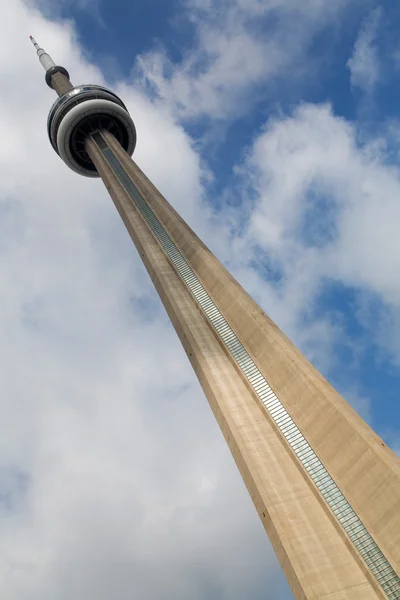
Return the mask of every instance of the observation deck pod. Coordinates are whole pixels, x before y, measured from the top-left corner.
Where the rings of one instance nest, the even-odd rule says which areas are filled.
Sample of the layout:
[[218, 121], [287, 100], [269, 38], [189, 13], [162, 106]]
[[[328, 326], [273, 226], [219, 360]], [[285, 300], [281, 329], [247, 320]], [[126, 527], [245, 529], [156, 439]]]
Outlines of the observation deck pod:
[[97, 171], [85, 147], [85, 141], [88, 135], [98, 130], [106, 130], [113, 134], [127, 153], [132, 155], [136, 145], [136, 131], [134, 123], [125, 106], [118, 96], [106, 88], [96, 85], [81, 85], [71, 89], [56, 100], [50, 110], [47, 123], [49, 139], [54, 149], [62, 159], [73, 171], [88, 177], [98, 177]]

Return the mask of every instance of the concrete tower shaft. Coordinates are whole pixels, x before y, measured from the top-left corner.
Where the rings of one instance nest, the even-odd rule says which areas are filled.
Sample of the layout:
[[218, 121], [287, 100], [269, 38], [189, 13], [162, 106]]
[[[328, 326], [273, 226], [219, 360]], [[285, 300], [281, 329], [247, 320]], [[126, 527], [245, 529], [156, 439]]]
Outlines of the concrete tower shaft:
[[87, 138], [87, 149], [129, 232], [151, 277], [203, 388], [297, 599], [345, 600], [400, 599], [400, 461], [295, 347], [234, 279], [183, 220], [108, 132], [99, 132]]
[[297, 600], [400, 600], [400, 460], [331, 386], [269, 318], [195, 234], [131, 159], [136, 134], [127, 110], [119, 98], [104, 88], [89, 85], [70, 89], [57, 100], [50, 111], [48, 129], [52, 145], [69, 167], [84, 175], [101, 177], [151, 277], [212, 408]]

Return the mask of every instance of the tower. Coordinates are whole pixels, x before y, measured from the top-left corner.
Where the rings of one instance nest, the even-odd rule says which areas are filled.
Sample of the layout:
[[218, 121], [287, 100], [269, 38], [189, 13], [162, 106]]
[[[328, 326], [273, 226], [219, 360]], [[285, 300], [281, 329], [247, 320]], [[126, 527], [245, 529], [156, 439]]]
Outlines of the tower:
[[296, 348], [234, 279], [148, 179], [131, 158], [136, 142], [135, 126], [123, 102], [109, 90], [95, 85], [72, 86], [67, 70], [55, 64], [31, 37], [46, 73], [46, 82], [59, 96], [51, 108], [48, 120], [48, 133], [52, 146], [67, 165], [76, 172], [89, 177], [101, 177], [150, 275], [205, 393], [236, 462], [296, 598], [310, 600], [400, 600], [400, 460], [340, 396]]

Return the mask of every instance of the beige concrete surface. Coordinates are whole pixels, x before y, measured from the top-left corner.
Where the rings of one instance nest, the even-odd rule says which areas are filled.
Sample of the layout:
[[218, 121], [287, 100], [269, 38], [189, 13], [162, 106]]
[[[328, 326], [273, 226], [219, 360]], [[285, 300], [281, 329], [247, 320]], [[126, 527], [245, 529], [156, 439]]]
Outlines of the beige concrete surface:
[[61, 96], [68, 91], [73, 88], [72, 84], [66, 76], [63, 73], [59, 72], [54, 74], [51, 78], [51, 82], [53, 89], [57, 92], [58, 96]]
[[[385, 597], [383, 593], [303, 468], [253, 393], [176, 273], [174, 268], [92, 140], [89, 140], [88, 150], [141, 256], [193, 366], [229, 446], [295, 595], [296, 599], [366, 600]], [[249, 352], [316, 452], [371, 532], [394, 567], [398, 570], [400, 542], [400, 469], [399, 460], [302, 355], [217, 260], [154, 187], [111, 135], [103, 134], [152, 208]]]

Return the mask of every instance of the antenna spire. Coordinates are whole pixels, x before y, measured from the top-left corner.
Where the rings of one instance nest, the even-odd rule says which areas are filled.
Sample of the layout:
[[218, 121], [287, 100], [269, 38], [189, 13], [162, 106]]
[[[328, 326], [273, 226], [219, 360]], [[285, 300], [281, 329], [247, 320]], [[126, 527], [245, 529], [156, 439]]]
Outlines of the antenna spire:
[[39, 50], [39, 47], [37, 43], [33, 37], [34, 36], [29, 36], [30, 39], [34, 46], [35, 46], [36, 50]]
[[[74, 87], [73, 86], [70, 81], [68, 71], [63, 67], [56, 64], [45, 50], [39, 46], [33, 36], [29, 36], [29, 37], [37, 52], [39, 60], [46, 72], [45, 79], [48, 86], [56, 91], [60, 96]], [[54, 80], [54, 75], [61, 74], [56, 77], [57, 81]]]
[[39, 60], [46, 72], [53, 67], [56, 66], [54, 62], [51, 58], [45, 51], [45, 50], [40, 47], [36, 41], [32, 36], [29, 36], [31, 41], [36, 49]]

